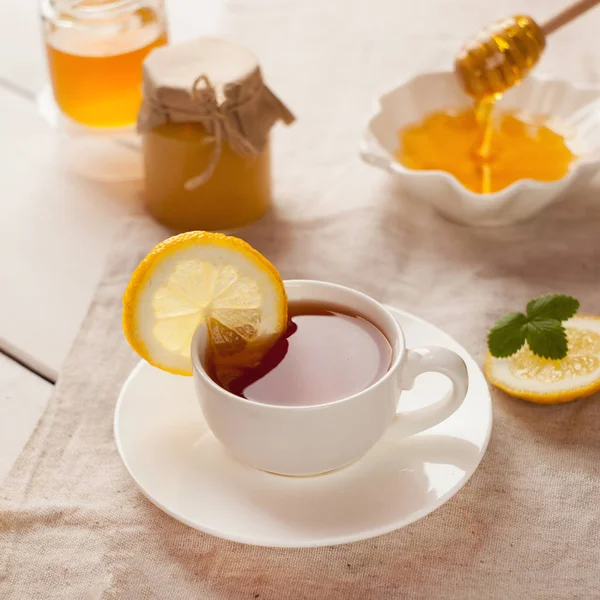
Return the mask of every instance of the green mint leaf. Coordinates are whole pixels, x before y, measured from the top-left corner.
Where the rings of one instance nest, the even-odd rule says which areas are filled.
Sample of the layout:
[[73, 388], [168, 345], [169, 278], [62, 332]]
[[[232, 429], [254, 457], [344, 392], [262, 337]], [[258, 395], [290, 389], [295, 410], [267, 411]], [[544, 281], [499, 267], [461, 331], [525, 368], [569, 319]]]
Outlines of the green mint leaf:
[[566, 332], [560, 321], [555, 319], [541, 318], [534, 318], [524, 325], [523, 329], [530, 349], [535, 354], [543, 358], [550, 359], [563, 359], [567, 354], [568, 348]]
[[540, 319], [553, 319], [557, 321], [563, 321], [571, 318], [577, 311], [580, 305], [579, 301], [572, 297], [566, 295], [552, 294], [548, 294], [532, 299], [527, 306], [527, 316], [529, 320]]
[[519, 350], [525, 342], [526, 338], [524, 327], [528, 324], [528, 320], [526, 316], [519, 312], [512, 312], [499, 319], [490, 331], [488, 337], [488, 347], [492, 356], [499, 358], [505, 358], [510, 356]]

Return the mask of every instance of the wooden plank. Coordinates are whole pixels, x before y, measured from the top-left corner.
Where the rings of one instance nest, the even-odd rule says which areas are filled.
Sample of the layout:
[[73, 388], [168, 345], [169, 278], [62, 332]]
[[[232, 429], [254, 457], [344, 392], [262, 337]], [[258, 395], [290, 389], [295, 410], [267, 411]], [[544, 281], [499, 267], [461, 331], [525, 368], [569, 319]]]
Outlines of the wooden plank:
[[0, 485], [9, 472], [19, 454], [27, 442], [37, 423], [52, 393], [54, 386], [4, 355], [0, 353]]
[[39, 1], [22, 2], [18, 0], [4, 0], [0, 5], [0, 23], [2, 23], [2, 34], [0, 38], [0, 79], [29, 92], [31, 96], [41, 87], [46, 78], [46, 67], [41, 36], [41, 27], [39, 13]]
[[[54, 379], [85, 314], [101, 272], [112, 239], [122, 219], [133, 210], [138, 210], [139, 182], [106, 182], [90, 180], [71, 171], [65, 161], [73, 159], [79, 143], [60, 136], [38, 117], [34, 104], [0, 88], [0, 154], [0, 179], [3, 185], [2, 203], [3, 213], [0, 222], [0, 287], [2, 294], [0, 317], [0, 350], [4, 349], [49, 378]], [[131, 154], [134, 168], [140, 156], [130, 150], [122, 150]]]

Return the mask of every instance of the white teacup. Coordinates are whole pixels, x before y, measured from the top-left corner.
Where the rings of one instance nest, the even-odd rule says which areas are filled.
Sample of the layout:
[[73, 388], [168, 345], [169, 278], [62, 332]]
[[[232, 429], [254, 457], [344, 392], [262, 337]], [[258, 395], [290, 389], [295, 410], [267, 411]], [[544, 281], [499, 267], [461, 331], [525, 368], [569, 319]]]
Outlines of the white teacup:
[[[279, 474], [299, 476], [323, 473], [352, 463], [373, 447], [394, 420], [399, 420], [395, 427], [401, 435], [409, 436], [439, 424], [455, 412], [463, 402], [468, 388], [468, 377], [465, 363], [455, 352], [441, 347], [429, 347], [412, 350], [406, 349], [402, 330], [396, 319], [378, 302], [364, 294], [343, 286], [317, 281], [292, 280], [284, 282], [289, 300], [328, 303], [344, 307], [367, 318], [385, 334], [393, 349], [393, 361], [387, 373], [378, 381], [363, 391], [343, 399], [321, 405], [293, 406], [264, 404], [239, 397], [225, 390], [212, 380], [205, 369], [207, 335], [204, 326], [198, 329], [192, 343], [192, 357], [196, 389], [206, 421], [214, 434], [240, 461], [263, 470]], [[447, 376], [453, 384], [451, 393], [435, 404], [408, 412], [397, 411], [402, 391], [411, 389], [416, 376], [425, 372], [438, 372]]]

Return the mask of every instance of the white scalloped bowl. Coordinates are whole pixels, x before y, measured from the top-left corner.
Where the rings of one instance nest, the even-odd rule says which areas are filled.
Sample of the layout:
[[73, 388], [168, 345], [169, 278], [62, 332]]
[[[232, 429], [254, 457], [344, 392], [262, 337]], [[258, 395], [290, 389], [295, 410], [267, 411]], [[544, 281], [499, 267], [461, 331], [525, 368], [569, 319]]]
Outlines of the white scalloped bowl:
[[443, 109], [468, 107], [472, 103], [459, 86], [453, 72], [438, 72], [419, 75], [380, 97], [377, 110], [368, 123], [360, 153], [365, 162], [388, 171], [401, 181], [405, 190], [411, 195], [429, 202], [444, 216], [454, 221], [472, 226], [499, 226], [508, 225], [530, 218], [557, 201], [576, 186], [587, 183], [600, 167], [600, 89], [580, 88], [564, 81], [545, 80], [531, 76], [521, 85], [508, 92], [499, 104], [500, 110], [514, 111], [526, 116], [549, 115], [551, 128], [565, 136], [569, 147], [578, 157], [564, 177], [554, 182], [543, 182], [526, 179], [520, 180], [500, 191], [489, 194], [477, 194], [465, 188], [453, 175], [439, 170], [421, 171], [408, 168], [393, 159], [399, 147], [398, 131], [405, 126], [419, 121], [429, 113]]

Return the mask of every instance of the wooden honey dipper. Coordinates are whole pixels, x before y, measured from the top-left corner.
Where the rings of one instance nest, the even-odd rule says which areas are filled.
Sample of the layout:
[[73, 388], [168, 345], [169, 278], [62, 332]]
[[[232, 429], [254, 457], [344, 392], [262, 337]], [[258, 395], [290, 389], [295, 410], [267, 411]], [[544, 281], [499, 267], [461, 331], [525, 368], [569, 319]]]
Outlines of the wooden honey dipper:
[[558, 29], [599, 4], [600, 0], [579, 0], [540, 26], [530, 17], [521, 15], [504, 19], [493, 24], [464, 46], [455, 59], [455, 70], [465, 91], [475, 99], [492, 98], [504, 92], [521, 81], [537, 63], [546, 45], [546, 37]]

